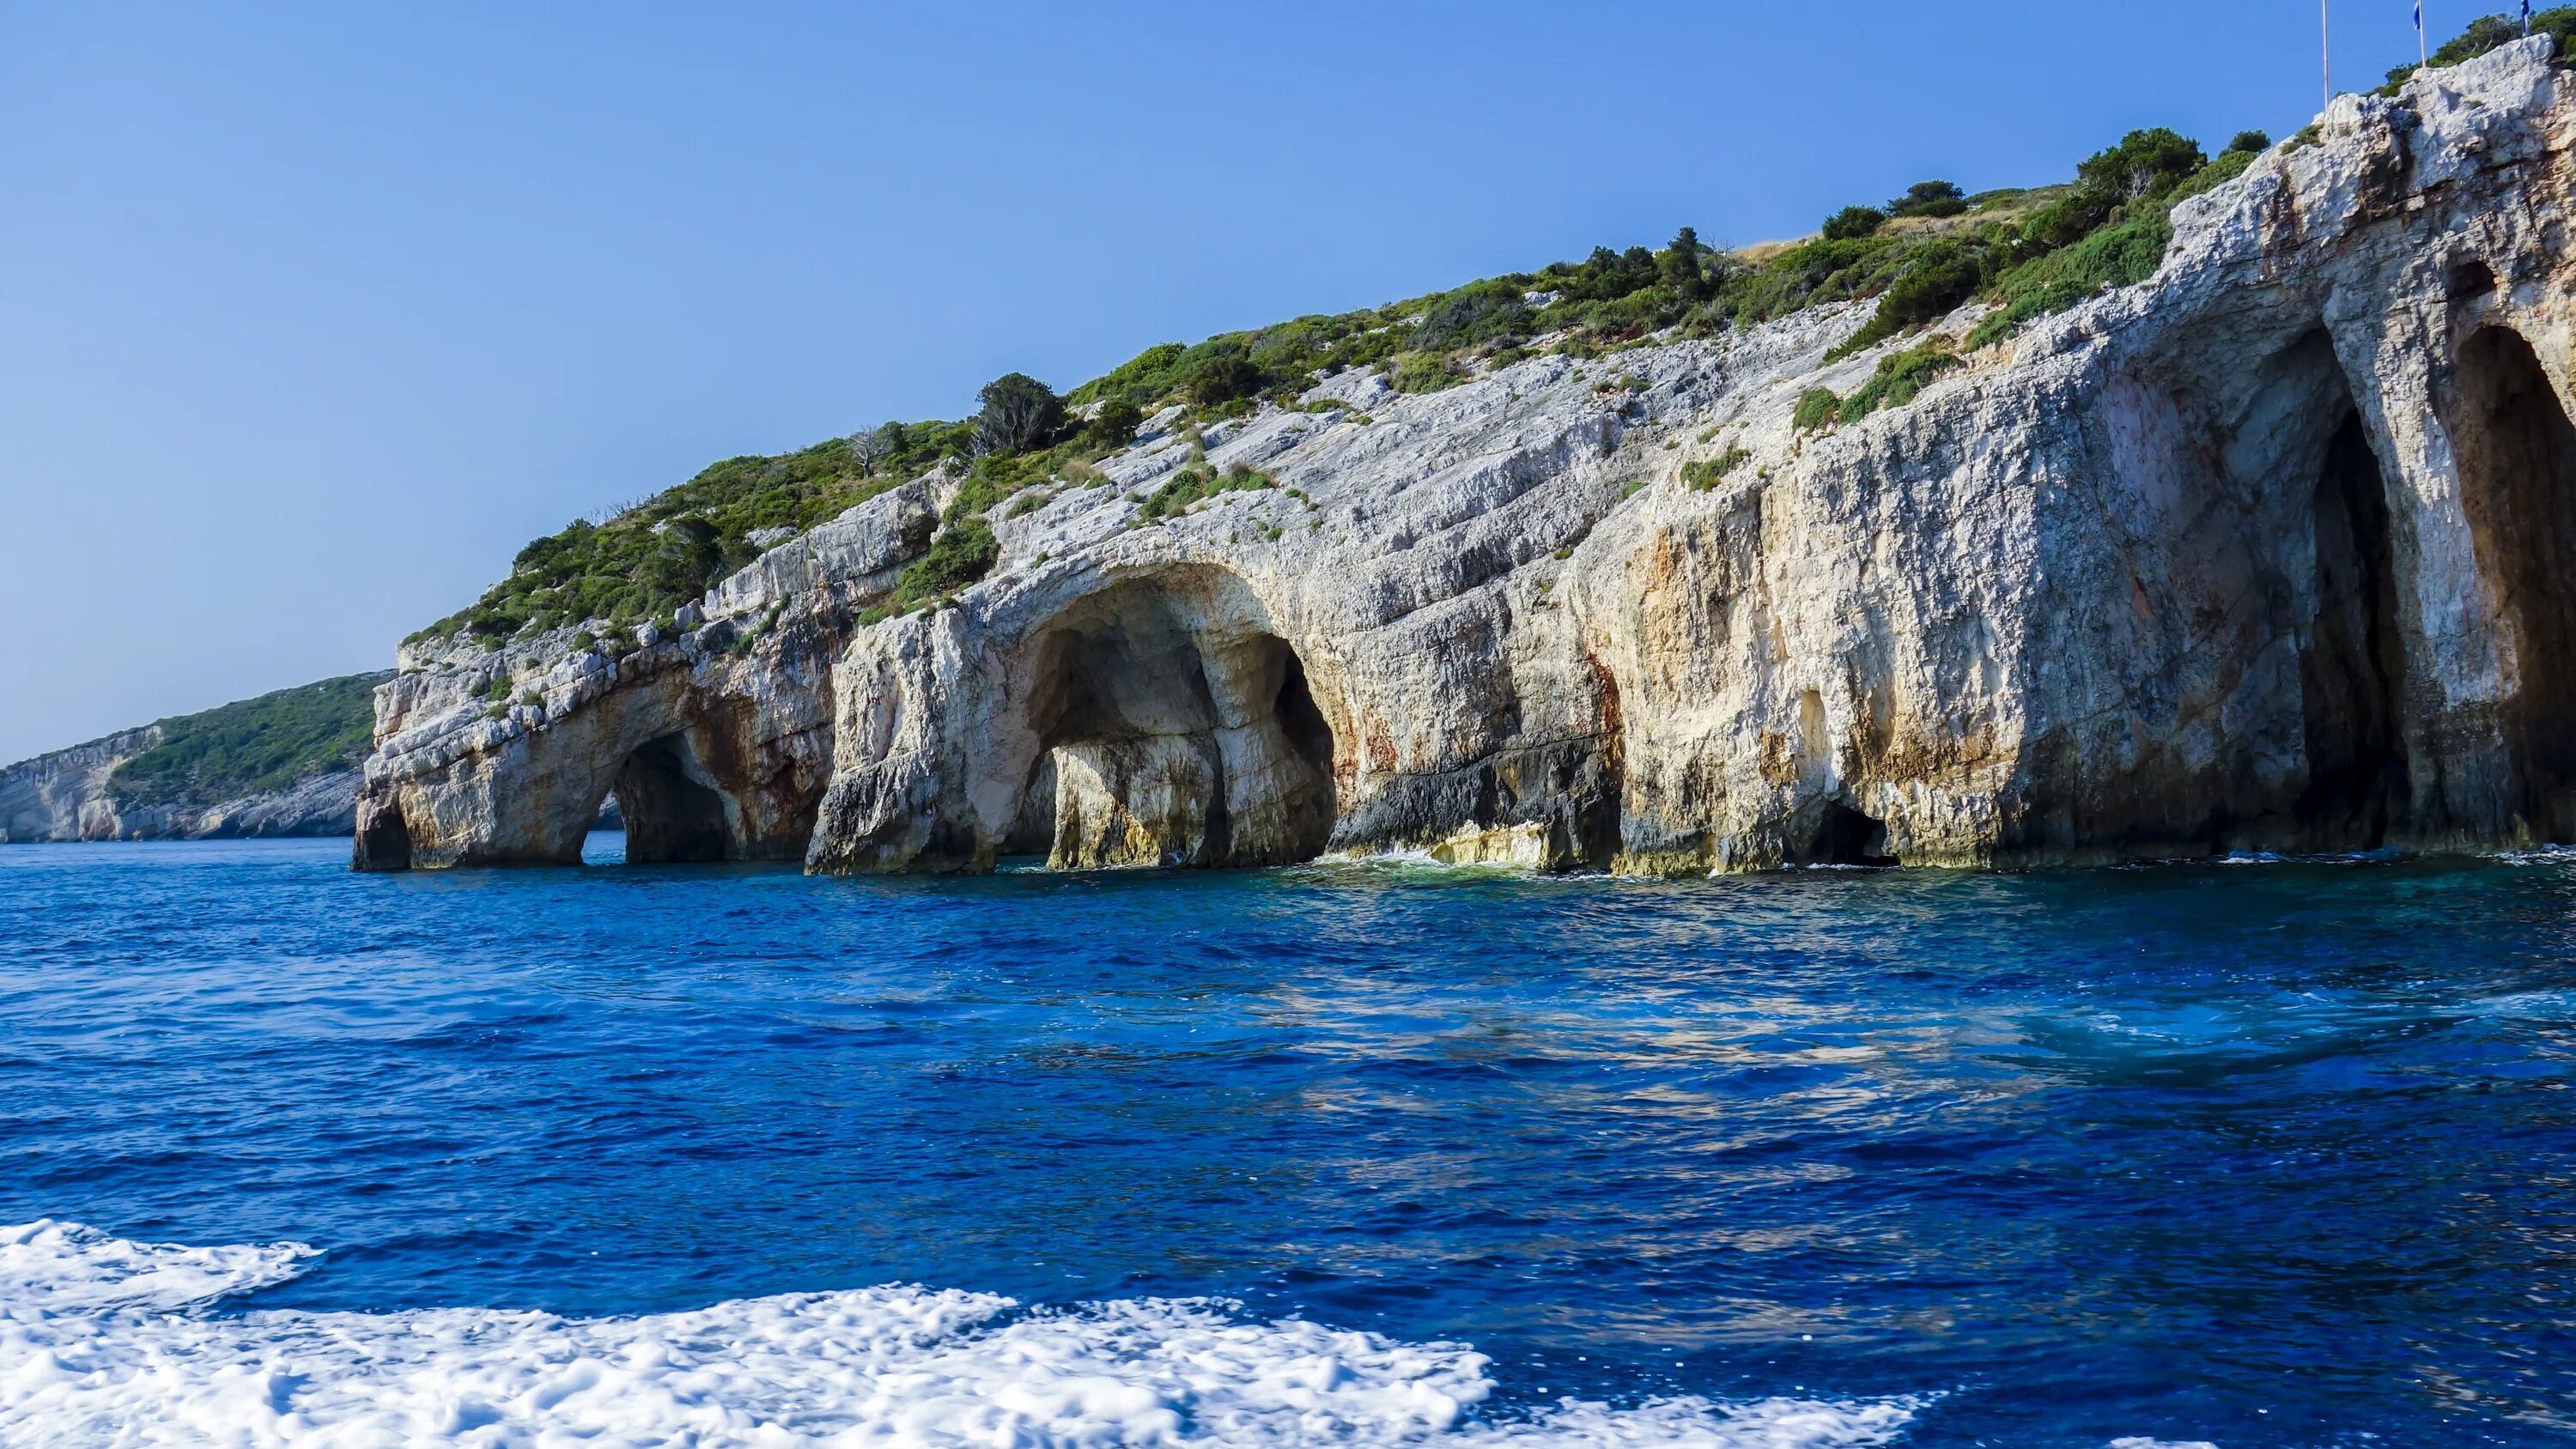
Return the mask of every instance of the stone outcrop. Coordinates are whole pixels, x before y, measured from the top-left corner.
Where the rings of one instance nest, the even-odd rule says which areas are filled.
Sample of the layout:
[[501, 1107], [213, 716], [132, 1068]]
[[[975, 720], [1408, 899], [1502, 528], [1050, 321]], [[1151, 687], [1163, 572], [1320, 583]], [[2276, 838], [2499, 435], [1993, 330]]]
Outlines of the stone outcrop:
[[[920, 481], [768, 553], [661, 636], [613, 659], [554, 634], [492, 651], [424, 646], [380, 693], [356, 858], [365, 867], [577, 859], [579, 832], [613, 786], [638, 859], [783, 858], [828, 871], [974, 870], [1023, 852], [1063, 866], [1276, 864], [1341, 849], [1657, 873], [1801, 863], [2031, 866], [2242, 850], [2489, 849], [2576, 837], [2576, 359], [2567, 199], [2576, 171], [2576, 85], [2536, 40], [2330, 108], [2316, 132], [2174, 211], [2175, 238], [2156, 277], [2032, 324], [1897, 407], [1818, 433], [1792, 417], [1805, 390], [1854, 391], [1899, 340], [1827, 363], [1869, 308], [1826, 308], [1719, 338], [1519, 361], [1434, 394], [1403, 396], [1372, 372], [1324, 378], [1299, 411], [1266, 410], [1205, 432], [1207, 463], [1256, 469], [1280, 485], [1221, 493], [1164, 523], [1141, 520], [1141, 503], [1185, 465], [1186, 441], [1160, 433], [996, 521], [1002, 565], [945, 608], [878, 618], [900, 567], [929, 543], [939, 479]], [[1963, 339], [1980, 318], [1973, 305], [1934, 329]]]
[[369, 759], [357, 817], [356, 863], [374, 869], [505, 863], [578, 863], [583, 841], [612, 793], [627, 834], [629, 860], [801, 859], [832, 764], [831, 677], [835, 659], [865, 608], [884, 596], [903, 564], [926, 549], [935, 523], [932, 479], [885, 493], [770, 551], [684, 611], [670, 636], [648, 624], [632, 649], [615, 658], [568, 627], [487, 650], [467, 642], [430, 640], [404, 646], [396, 676], [376, 692], [377, 749]]

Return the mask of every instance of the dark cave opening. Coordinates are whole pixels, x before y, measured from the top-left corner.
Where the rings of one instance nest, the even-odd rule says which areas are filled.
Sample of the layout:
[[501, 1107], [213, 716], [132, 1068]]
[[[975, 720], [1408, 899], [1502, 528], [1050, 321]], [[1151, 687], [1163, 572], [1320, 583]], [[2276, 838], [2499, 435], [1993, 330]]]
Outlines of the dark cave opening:
[[2293, 811], [2312, 845], [2329, 849], [2373, 849], [2404, 829], [2411, 797], [2409, 764], [2401, 728], [2403, 662], [2385, 480], [2358, 412], [2349, 408], [2328, 444], [2311, 503], [2316, 608], [2300, 654], [2307, 783]]
[[357, 837], [352, 860], [358, 870], [403, 871], [411, 867], [411, 845], [407, 823], [398, 803], [388, 801], [373, 814]]
[[2576, 636], [2576, 435], [2549, 377], [2528, 341], [2509, 328], [2491, 326], [2478, 329], [2458, 350], [2446, 425], [2458, 467], [2463, 502], [2498, 612], [2513, 637], [2512, 659], [2518, 684], [2501, 720], [2517, 773], [2516, 810], [2533, 830], [2554, 841], [2576, 839]]
[[715, 788], [697, 778], [693, 755], [686, 737], [674, 733], [639, 746], [621, 766], [613, 786], [626, 829], [626, 859], [631, 863], [689, 863], [727, 860], [732, 854], [723, 797]]
[[1794, 863], [1804, 866], [1892, 867], [1900, 862], [1886, 851], [1887, 828], [1883, 822], [1847, 804], [1836, 801], [1825, 803], [1816, 828], [1803, 850], [1793, 856]]

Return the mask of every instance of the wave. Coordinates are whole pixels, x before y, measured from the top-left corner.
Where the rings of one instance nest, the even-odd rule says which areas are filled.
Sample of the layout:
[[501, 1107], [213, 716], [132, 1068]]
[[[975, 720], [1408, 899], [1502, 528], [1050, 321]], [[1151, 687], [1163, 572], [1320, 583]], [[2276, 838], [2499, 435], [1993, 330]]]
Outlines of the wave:
[[211, 1303], [293, 1279], [319, 1255], [301, 1243], [206, 1248], [133, 1242], [70, 1222], [0, 1227], [0, 1443], [12, 1445], [454, 1443], [492, 1448], [557, 1444], [1093, 1446], [1454, 1443], [1479, 1446], [1677, 1445], [1708, 1449], [1859, 1449], [1893, 1442], [1927, 1400], [1656, 1398], [1626, 1409], [1572, 1399], [1512, 1418], [1477, 1414], [1495, 1388], [1488, 1359], [1465, 1343], [1402, 1341], [1295, 1320], [1247, 1322], [1230, 1301], [1145, 1299], [1036, 1310], [997, 1295], [905, 1285], [741, 1299], [683, 1313], [591, 1318], [476, 1307], [377, 1313], [271, 1310], [210, 1314]]

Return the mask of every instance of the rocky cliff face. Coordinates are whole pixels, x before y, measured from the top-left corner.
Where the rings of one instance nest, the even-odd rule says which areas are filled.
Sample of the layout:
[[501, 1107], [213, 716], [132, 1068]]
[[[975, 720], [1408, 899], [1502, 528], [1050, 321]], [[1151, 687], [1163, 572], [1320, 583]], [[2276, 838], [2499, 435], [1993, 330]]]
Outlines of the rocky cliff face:
[[[1254, 467], [1281, 486], [1222, 493], [1167, 522], [1140, 522], [1140, 503], [1184, 464], [1183, 439], [1153, 435], [998, 528], [1003, 564], [948, 608], [878, 619], [897, 569], [929, 543], [943, 480], [928, 478], [779, 548], [622, 658], [573, 648], [567, 631], [488, 652], [424, 645], [383, 690], [358, 820], [361, 867], [578, 859], [579, 831], [614, 787], [637, 859], [782, 858], [833, 871], [974, 870], [1021, 851], [1065, 865], [1279, 863], [1333, 850], [1427, 848], [1451, 857], [1661, 873], [1804, 862], [2036, 865], [2258, 849], [2485, 849], [2576, 837], [2576, 386], [2568, 218], [2576, 87], [2537, 40], [2413, 80], [2398, 98], [2339, 98], [2312, 143], [2275, 148], [2238, 180], [2176, 208], [2176, 236], [2156, 277], [2033, 324], [1896, 407], [1818, 432], [1792, 416], [1807, 389], [1853, 392], [1901, 340], [1827, 364], [1867, 308], [1823, 309], [1714, 340], [1525, 360], [1440, 392], [1403, 397], [1372, 373], [1325, 379], [1300, 412], [1268, 411], [1206, 432], [1208, 463]], [[1973, 306], [1935, 328], [1964, 339]]]
[[0, 842], [73, 841], [349, 835], [352, 831], [371, 691], [391, 675], [379, 672], [320, 681], [157, 722], [0, 769]]

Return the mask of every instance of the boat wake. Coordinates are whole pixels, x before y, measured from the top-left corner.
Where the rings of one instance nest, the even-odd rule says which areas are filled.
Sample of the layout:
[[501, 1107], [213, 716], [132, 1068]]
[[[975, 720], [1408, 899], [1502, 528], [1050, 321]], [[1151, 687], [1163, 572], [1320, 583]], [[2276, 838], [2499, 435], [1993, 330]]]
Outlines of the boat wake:
[[1487, 1358], [1461, 1342], [1411, 1343], [1294, 1320], [1250, 1322], [1225, 1300], [1123, 1300], [1065, 1309], [1027, 1308], [1001, 1296], [907, 1285], [743, 1299], [685, 1312], [594, 1319], [477, 1307], [376, 1313], [283, 1310], [211, 1311], [217, 1301], [291, 1280], [320, 1256], [304, 1244], [202, 1247], [130, 1241], [52, 1219], [0, 1229], [0, 1443], [14, 1445], [455, 1443], [469, 1445], [943, 1445], [1073, 1446], [1459, 1443], [1473, 1445], [1682, 1445], [1713, 1449], [1855, 1449], [1892, 1442], [1925, 1401], [1661, 1398], [1624, 1408], [1573, 1400], [1512, 1418], [1478, 1412], [1495, 1388]]

